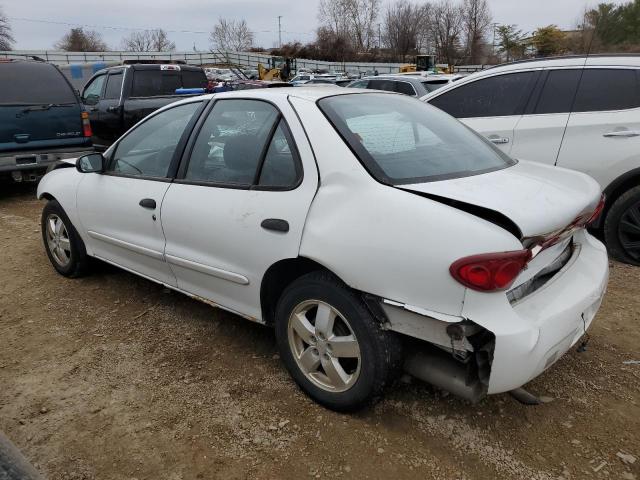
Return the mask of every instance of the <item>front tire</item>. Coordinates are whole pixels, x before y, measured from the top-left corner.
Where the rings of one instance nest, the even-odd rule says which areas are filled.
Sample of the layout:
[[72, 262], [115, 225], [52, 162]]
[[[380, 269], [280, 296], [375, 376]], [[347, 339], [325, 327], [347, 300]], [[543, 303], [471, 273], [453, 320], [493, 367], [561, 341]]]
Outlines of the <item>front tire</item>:
[[75, 278], [84, 275], [88, 269], [88, 259], [84, 243], [70, 221], [60, 204], [55, 200], [50, 200], [45, 206], [42, 213], [41, 222], [42, 237], [47, 255], [56, 271], [66, 277]]
[[630, 264], [640, 266], [640, 185], [629, 190], [615, 200], [607, 214], [604, 225], [604, 231], [605, 241], [612, 256], [617, 260]]
[[327, 272], [313, 272], [299, 278], [286, 288], [278, 303], [276, 313], [276, 337], [281, 357], [294, 380], [312, 399], [328, 408], [339, 411], [351, 411], [375, 400], [397, 373], [401, 360], [401, 342], [392, 332], [384, 331], [366, 308], [359, 295], [334, 276]]

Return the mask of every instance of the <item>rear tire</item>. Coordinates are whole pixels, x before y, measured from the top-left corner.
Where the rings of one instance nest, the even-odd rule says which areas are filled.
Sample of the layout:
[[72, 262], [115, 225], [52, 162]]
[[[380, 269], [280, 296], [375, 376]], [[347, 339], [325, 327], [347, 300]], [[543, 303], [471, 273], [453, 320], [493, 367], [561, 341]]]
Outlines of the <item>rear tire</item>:
[[640, 185], [629, 190], [616, 199], [616, 200], [608, 211], [604, 224], [604, 235], [607, 246], [612, 257], [619, 261], [634, 265], [640, 266]]
[[282, 360], [295, 381], [312, 399], [328, 408], [339, 411], [352, 411], [376, 400], [398, 373], [402, 358], [400, 339], [391, 332], [382, 330], [364, 304], [359, 295], [334, 276], [327, 272], [317, 271], [302, 276], [286, 288], [277, 304], [275, 328], [277, 342]]
[[50, 200], [45, 206], [42, 213], [41, 222], [42, 237], [47, 255], [56, 271], [66, 277], [75, 278], [84, 275], [88, 269], [88, 259], [84, 243], [61, 206], [56, 200]]

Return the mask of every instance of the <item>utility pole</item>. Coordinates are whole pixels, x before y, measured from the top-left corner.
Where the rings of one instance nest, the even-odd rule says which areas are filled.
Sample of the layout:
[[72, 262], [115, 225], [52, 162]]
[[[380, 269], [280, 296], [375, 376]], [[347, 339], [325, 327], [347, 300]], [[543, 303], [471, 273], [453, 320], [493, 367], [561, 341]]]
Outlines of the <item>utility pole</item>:
[[492, 55], [495, 56], [496, 40], [496, 29], [499, 24], [497, 23], [492, 23], [493, 28], [493, 32], [492, 51]]
[[382, 24], [378, 23], [378, 49], [381, 49], [381, 25]]
[[278, 44], [280, 49], [282, 47], [281, 30], [281, 20], [282, 16], [278, 16], [278, 27], [279, 42]]

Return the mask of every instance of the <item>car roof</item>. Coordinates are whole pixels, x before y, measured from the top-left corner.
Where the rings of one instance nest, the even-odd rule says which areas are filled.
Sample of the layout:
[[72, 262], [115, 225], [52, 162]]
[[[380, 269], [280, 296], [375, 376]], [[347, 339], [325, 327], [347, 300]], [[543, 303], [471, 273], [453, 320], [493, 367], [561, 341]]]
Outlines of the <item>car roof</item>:
[[383, 75], [371, 76], [363, 77], [363, 80], [373, 80], [377, 79], [388, 80], [405, 81], [412, 82], [410, 81], [422, 83], [426, 77], [420, 76], [411, 76], [396, 74], [387, 74]]

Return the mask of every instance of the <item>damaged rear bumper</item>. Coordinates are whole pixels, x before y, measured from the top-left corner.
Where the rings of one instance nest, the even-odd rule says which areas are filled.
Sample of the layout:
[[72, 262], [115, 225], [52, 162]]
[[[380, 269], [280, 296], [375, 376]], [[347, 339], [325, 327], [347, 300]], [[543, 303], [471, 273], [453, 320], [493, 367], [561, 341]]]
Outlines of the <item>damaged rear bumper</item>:
[[[412, 375], [475, 402], [487, 394], [510, 391], [520, 387], [543, 372], [557, 361], [588, 329], [600, 306], [608, 280], [608, 259], [605, 247], [584, 230], [574, 236], [573, 254], [567, 263], [542, 287], [518, 301], [511, 304], [505, 292], [490, 294], [468, 290], [460, 317], [440, 314], [386, 300], [381, 303], [390, 329], [415, 339], [410, 341], [405, 368]], [[463, 326], [462, 335], [458, 326]]]

